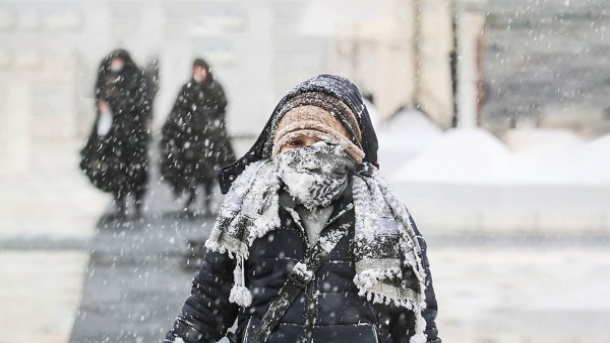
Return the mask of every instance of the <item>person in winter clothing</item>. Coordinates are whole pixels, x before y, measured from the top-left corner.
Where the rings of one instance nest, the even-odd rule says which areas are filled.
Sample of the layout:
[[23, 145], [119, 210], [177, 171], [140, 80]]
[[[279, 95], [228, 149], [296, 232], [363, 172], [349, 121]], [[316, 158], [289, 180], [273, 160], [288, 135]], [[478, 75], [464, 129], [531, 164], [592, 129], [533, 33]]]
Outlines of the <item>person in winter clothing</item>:
[[210, 203], [216, 176], [221, 167], [235, 161], [235, 156], [226, 131], [225, 114], [227, 102], [222, 86], [214, 77], [208, 64], [202, 59], [195, 59], [193, 66], [191, 80], [182, 87], [174, 106], [162, 130], [161, 148], [162, 152], [161, 171], [162, 176], [173, 186], [176, 197], [186, 191], [189, 195], [185, 208], [187, 212], [196, 198], [196, 190], [199, 185], [203, 185], [205, 191], [204, 206], [204, 212], [210, 215]]
[[206, 243], [207, 250], [199, 271], [194, 278], [191, 292], [173, 326], [166, 335], [165, 342], [215, 342], [223, 336], [237, 318], [236, 332], [227, 334], [233, 342], [380, 342], [441, 343], [435, 323], [437, 307], [426, 251], [426, 244], [408, 211], [379, 175], [377, 156], [377, 139], [358, 89], [347, 79], [331, 75], [320, 75], [298, 85], [280, 101], [255, 144], [244, 157], [223, 169], [219, 176], [221, 188], [227, 194], [212, 232]]
[[117, 216], [124, 217], [127, 213], [126, 199], [131, 193], [135, 198], [135, 212], [138, 217], [142, 214], [142, 203], [148, 176], [148, 161], [147, 150], [150, 134], [148, 126], [151, 118], [151, 109], [152, 97], [148, 88], [148, 81], [145, 75], [136, 65], [126, 50], [117, 49], [103, 59], [100, 65], [95, 88], [96, 112], [96, 120], [86, 145], [82, 151], [80, 167], [98, 189], [113, 193]]

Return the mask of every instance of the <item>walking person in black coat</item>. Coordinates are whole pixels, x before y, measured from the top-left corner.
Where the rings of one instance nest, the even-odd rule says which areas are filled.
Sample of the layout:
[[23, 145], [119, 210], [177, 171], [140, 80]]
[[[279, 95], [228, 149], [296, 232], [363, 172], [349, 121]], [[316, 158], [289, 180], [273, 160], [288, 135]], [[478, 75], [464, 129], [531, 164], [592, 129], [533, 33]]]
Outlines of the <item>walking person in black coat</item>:
[[[331, 75], [320, 75], [298, 85], [280, 101], [255, 144], [244, 157], [222, 170], [220, 177], [221, 189], [227, 193], [214, 228], [206, 244], [207, 250], [200, 268], [193, 281], [191, 293], [164, 342], [215, 342], [227, 334], [233, 342], [350, 342], [380, 342], [441, 343], [435, 323], [437, 305], [426, 250], [426, 244], [408, 211], [379, 175], [377, 157], [377, 139], [358, 88], [346, 79]], [[238, 322], [236, 332], [226, 334], [236, 318]]]
[[135, 212], [136, 216], [142, 216], [142, 206], [148, 178], [148, 147], [150, 132], [149, 127], [152, 98], [146, 76], [136, 65], [127, 51], [119, 48], [107, 56], [101, 62], [95, 87], [96, 120], [86, 145], [81, 152], [81, 168], [95, 186], [102, 190], [113, 194], [116, 209], [115, 216], [126, 217], [128, 208], [126, 200], [129, 195], [134, 195]]
[[190, 212], [192, 206], [196, 199], [196, 191], [199, 185], [203, 185], [205, 193], [204, 204], [204, 213], [210, 215], [210, 204], [217, 173], [221, 167], [235, 161], [235, 155], [227, 134], [225, 118], [227, 99], [220, 83], [215, 79], [207, 62], [202, 59], [195, 59], [193, 66], [191, 80], [182, 87], [174, 106], [162, 130], [161, 151], [162, 149], [161, 172], [164, 179], [172, 185], [175, 195], [179, 196], [184, 192], [188, 192], [189, 196], [183, 210]]

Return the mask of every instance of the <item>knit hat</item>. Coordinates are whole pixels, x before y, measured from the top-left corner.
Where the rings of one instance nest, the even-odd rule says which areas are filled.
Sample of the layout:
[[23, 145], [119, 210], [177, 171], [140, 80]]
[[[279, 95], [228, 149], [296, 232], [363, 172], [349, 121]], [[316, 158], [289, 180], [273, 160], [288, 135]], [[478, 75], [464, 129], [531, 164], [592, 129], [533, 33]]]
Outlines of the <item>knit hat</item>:
[[279, 113], [273, 128], [273, 141], [272, 156], [276, 157], [282, 146], [292, 139], [301, 136], [317, 137], [328, 143], [341, 145], [356, 163], [361, 163], [365, 155], [361, 144], [361, 133], [355, 117], [351, 110], [340, 100], [324, 93], [314, 92], [308, 92], [299, 95], [288, 101]]
[[193, 67], [197, 67], [196, 66], [205, 68], [207, 72], [208, 71], [211, 69], [209, 65], [204, 59], [200, 58], [196, 58], [193, 63]]

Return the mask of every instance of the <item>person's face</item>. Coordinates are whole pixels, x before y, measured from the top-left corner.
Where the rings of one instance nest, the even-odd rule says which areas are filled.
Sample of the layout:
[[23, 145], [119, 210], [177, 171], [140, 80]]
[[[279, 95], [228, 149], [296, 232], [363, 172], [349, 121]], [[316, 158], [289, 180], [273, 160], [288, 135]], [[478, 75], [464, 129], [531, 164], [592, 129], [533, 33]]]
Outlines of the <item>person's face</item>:
[[119, 72], [123, 69], [124, 65], [124, 62], [122, 58], [118, 57], [115, 57], [111, 59], [110, 64], [110, 69], [114, 72]]
[[280, 149], [279, 153], [281, 153], [285, 151], [312, 145], [322, 140], [320, 139], [321, 138], [302, 135], [303, 136], [298, 136], [286, 142]]
[[199, 66], [194, 66], [193, 69], [193, 79], [198, 82], [203, 82], [206, 78], [208, 74], [206, 68]]

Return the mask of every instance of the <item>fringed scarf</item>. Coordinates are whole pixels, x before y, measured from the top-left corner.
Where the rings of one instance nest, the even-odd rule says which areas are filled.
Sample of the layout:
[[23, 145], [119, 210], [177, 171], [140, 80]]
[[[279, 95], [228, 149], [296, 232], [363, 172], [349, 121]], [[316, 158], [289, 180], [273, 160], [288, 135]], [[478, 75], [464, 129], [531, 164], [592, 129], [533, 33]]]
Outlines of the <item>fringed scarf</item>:
[[[365, 162], [352, 177], [352, 188], [355, 214], [353, 251], [356, 273], [354, 280], [360, 295], [375, 303], [393, 304], [412, 310], [415, 315], [415, 333], [410, 343], [426, 343], [424, 332], [426, 325], [421, 313], [425, 306], [425, 273], [420, 256], [421, 249], [407, 209], [388, 187], [375, 167]], [[251, 295], [246, 286], [245, 279], [244, 260], [248, 259], [249, 248], [255, 240], [280, 227], [279, 209], [280, 175], [276, 163], [269, 160], [262, 160], [250, 164], [234, 182], [221, 207], [216, 223], [206, 244], [207, 249], [227, 254], [237, 261], [234, 272], [235, 282], [228, 300], [247, 308], [251, 303]]]

